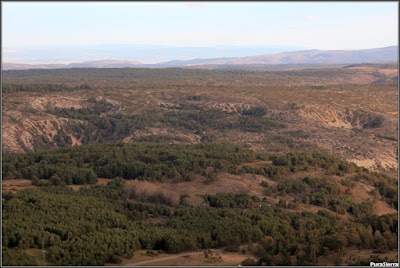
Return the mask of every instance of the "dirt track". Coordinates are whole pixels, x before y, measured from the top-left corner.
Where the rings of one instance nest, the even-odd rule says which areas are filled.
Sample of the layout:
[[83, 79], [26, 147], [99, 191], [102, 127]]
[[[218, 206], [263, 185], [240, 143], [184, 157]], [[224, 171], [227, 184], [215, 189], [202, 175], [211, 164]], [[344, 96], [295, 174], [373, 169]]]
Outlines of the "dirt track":
[[[196, 255], [201, 254], [203, 254], [203, 251], [194, 251], [192, 252], [188, 252], [179, 254], [175, 254], [170, 256], [153, 259], [134, 263], [130, 263], [123, 265], [126, 266], [138, 266], [155, 262], [163, 261], [177, 258], [179, 257]], [[218, 250], [213, 250], [213, 252], [217, 251]]]
[[[175, 254], [169, 256], [152, 259], [150, 260], [142, 261], [134, 263], [129, 263], [122, 265], [125, 266], [140, 266], [146, 264], [158, 262], [162, 261], [169, 260], [181, 257], [187, 256], [191, 256], [195, 255], [204, 254], [204, 250], [199, 250], [197, 251], [187, 252], [183, 253]], [[222, 248], [218, 248], [220, 249], [211, 249], [211, 250], [213, 253], [220, 252], [224, 249]], [[247, 244], [243, 244], [238, 248], [241, 249], [242, 249], [249, 245]], [[252, 246], [254, 247], [258, 245], [258, 243], [253, 243]]]

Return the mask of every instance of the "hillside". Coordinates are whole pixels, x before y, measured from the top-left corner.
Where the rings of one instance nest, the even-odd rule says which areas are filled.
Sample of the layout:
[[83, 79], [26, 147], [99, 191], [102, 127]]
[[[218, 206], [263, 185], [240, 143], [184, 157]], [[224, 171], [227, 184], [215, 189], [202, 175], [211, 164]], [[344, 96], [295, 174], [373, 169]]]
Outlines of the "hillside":
[[249, 146], [258, 150], [277, 152], [312, 149], [331, 153], [369, 168], [390, 170], [397, 167], [396, 149], [397, 133], [397, 70], [395, 65], [357, 65], [352, 67], [264, 72], [252, 72], [220, 70], [170, 69], [86, 69], [7, 71], [3, 73], [3, 152], [26, 152], [62, 146], [104, 142], [125, 142], [157, 139], [180, 143], [228, 142]]
[[214, 63], [221, 64], [339, 64], [362, 63], [385, 62], [396, 62], [398, 58], [398, 46], [392, 46], [390, 47], [373, 49], [361, 50], [314, 50], [294, 52], [276, 54], [274, 55], [265, 55], [246, 57], [234, 59], [227, 61], [218, 60]]
[[[239, 261], [243, 261], [250, 256], [254, 264], [269, 265], [359, 264], [363, 259], [337, 253], [355, 249], [376, 249], [375, 261], [393, 255], [397, 247], [397, 180], [382, 174], [372, 172], [329, 155], [305, 153], [277, 154], [263, 154], [229, 145], [181, 145], [149, 143], [108, 144], [73, 147], [44, 152], [6, 156], [3, 161], [3, 187], [21, 176], [31, 181], [31, 189], [19, 189], [17, 193], [4, 193], [3, 207], [4, 259], [6, 264], [40, 264], [43, 260], [31, 254], [43, 244], [39, 238], [45, 235], [46, 261], [52, 265], [97, 265], [127, 263], [138, 263], [140, 250], [147, 250], [147, 255], [155, 258], [159, 255], [187, 252], [188, 256], [195, 250], [207, 249], [203, 263], [222, 264], [229, 256], [215, 252], [237, 252]], [[311, 238], [316, 252], [300, 253], [296, 249], [308, 247]], [[105, 185], [86, 187], [98, 183], [97, 177], [114, 178]], [[21, 221], [20, 210], [26, 213]]]
[[398, 212], [397, 144], [398, 128], [398, 65], [370, 63], [311, 67], [306, 65], [298, 69], [286, 70], [281, 66], [273, 71], [215, 70], [188, 68], [89, 68], [10, 70], [3, 72], [2, 101], [3, 109], [2, 120], [3, 264], [10, 265], [188, 265], [364, 265], [370, 262], [397, 262]]
[[390, 47], [361, 50], [311, 50], [272, 54], [245, 57], [229, 58], [203, 59], [184, 61], [173, 61], [163, 64], [166, 66], [190, 66], [206, 64], [223, 65], [265, 65], [288, 64], [345, 64], [385, 62], [397, 62], [398, 56], [398, 46], [392, 46]]

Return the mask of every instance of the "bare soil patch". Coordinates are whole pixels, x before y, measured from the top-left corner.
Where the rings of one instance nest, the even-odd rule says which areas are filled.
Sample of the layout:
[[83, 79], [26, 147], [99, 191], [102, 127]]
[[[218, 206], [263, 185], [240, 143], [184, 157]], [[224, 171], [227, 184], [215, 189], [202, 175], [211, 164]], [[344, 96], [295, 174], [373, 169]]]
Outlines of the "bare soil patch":
[[398, 262], [398, 251], [388, 251], [384, 253], [375, 253], [374, 250], [369, 249], [365, 249], [361, 250], [352, 248], [353, 249], [347, 249], [346, 252], [344, 259], [344, 265], [350, 264], [358, 260], [359, 259], [367, 259], [372, 255], [377, 255], [381, 258], [383, 259], [388, 256], [389, 262]]
[[372, 198], [374, 197], [369, 194], [375, 187], [366, 184], [362, 182], [355, 182], [355, 186], [350, 191], [352, 195], [352, 200], [357, 203], [362, 203], [362, 202], [367, 200], [368, 199], [374, 199]]
[[32, 184], [30, 180], [20, 179], [21, 180], [16, 179], [14, 180], [2, 180], [2, 190], [3, 192], [7, 192], [9, 191], [14, 192], [22, 190], [29, 188], [33, 188], [36, 186], [32, 185]]
[[374, 205], [374, 213], [380, 216], [386, 214], [397, 213], [399, 212], [395, 209], [389, 206], [386, 202], [379, 200], [378, 199]]
[[[216, 181], [208, 184], [204, 184], [205, 178], [201, 176], [197, 176], [195, 180], [187, 182], [170, 183], [168, 182], [154, 182], [154, 184], [159, 185], [168, 191], [175, 192], [179, 194], [187, 194], [191, 195], [204, 194], [229, 193], [247, 193], [252, 195], [263, 196], [264, 188], [260, 185], [263, 180], [267, 180], [264, 176], [247, 174], [239, 175], [234, 175], [227, 173], [220, 173], [217, 177]], [[277, 183], [269, 180], [270, 184]]]

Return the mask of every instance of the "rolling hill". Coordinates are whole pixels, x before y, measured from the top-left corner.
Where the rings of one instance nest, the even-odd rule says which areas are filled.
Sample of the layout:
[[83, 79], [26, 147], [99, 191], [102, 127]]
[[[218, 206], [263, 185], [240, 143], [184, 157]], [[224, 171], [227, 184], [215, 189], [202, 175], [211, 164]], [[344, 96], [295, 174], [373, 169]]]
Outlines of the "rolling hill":
[[88, 61], [80, 63], [58, 64], [28, 64], [12, 63], [6, 62], [2, 64], [3, 70], [10, 70], [15, 69], [13, 70], [36, 69], [53, 69], [76, 68], [117, 68], [132, 67], [136, 67], [142, 63], [138, 61], [118, 60], [99, 60], [97, 61]]
[[396, 62], [398, 57], [398, 46], [390, 46], [391, 47], [361, 50], [309, 50], [274, 54], [270, 54], [255, 56], [231, 58], [202, 59], [186, 61], [173, 61], [165, 63], [165, 65], [174, 66], [188, 66], [204, 64], [229, 65], [260, 64], [268, 65], [283, 64], [342, 64], [376, 62]]

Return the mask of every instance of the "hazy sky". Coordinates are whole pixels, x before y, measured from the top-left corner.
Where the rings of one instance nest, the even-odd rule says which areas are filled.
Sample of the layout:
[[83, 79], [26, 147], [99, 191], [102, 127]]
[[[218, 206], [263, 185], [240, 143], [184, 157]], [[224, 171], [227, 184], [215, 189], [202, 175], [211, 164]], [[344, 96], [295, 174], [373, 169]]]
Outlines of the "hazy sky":
[[144, 44], [182, 46], [204, 46], [227, 45], [247, 46], [256, 45], [287, 45], [321, 49], [350, 49], [371, 48], [398, 45], [398, 2], [392, 2], [304, 2], [300, 3], [278, 2], [273, 3], [263, 2], [116, 2], [99, 2], [95, 3], [83, 2], [2, 2], [2, 39], [4, 48], [35, 46], [116, 44]]

